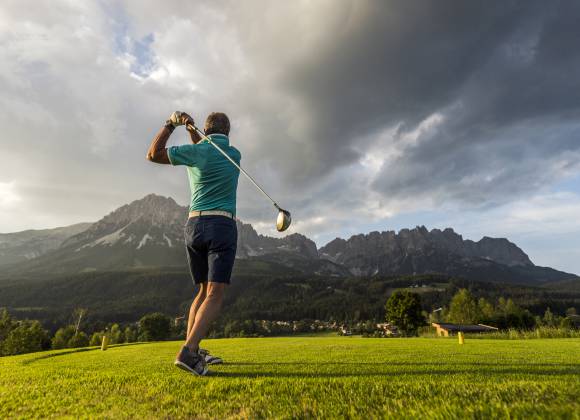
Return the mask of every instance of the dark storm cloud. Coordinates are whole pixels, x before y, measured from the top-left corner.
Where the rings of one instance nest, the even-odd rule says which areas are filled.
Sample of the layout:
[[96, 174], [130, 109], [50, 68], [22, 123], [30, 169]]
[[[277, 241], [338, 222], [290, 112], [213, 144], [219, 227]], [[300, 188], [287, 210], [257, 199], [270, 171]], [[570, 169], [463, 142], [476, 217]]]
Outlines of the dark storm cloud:
[[373, 184], [374, 188], [389, 196], [428, 193], [438, 200], [459, 199], [482, 205], [514, 199], [519, 195], [533, 192], [559, 179], [566, 170], [571, 170], [577, 165], [580, 148], [580, 126], [577, 122], [580, 111], [580, 52], [576, 46], [580, 41], [580, 10], [578, 3], [564, 2], [557, 8], [528, 8], [510, 25], [512, 29], [498, 39], [479, 66], [471, 70], [448, 103], [456, 105], [444, 110], [431, 109], [443, 113], [445, 120], [431, 138], [405, 148], [402, 157], [384, 168]]
[[[498, 197], [541, 185], [558, 178], [564, 152], [579, 150], [578, 132], [573, 127], [563, 128], [563, 124], [575, 122], [580, 104], [579, 4], [572, 2], [541, 3], [537, 2], [368, 2], [336, 3], [343, 24], [332, 26], [315, 54], [289, 63], [277, 81], [299, 102], [300, 117], [308, 129], [309, 144], [298, 152], [292, 142], [274, 146], [293, 158], [277, 163], [294, 184], [311, 185], [313, 177], [324, 177], [360, 159], [374, 139], [371, 135], [398, 123], [400, 135], [413, 130], [422, 120], [435, 113], [443, 115], [444, 121], [428, 141], [400, 147], [402, 154], [397, 161], [386, 164], [372, 186], [389, 197], [412, 193], [432, 193], [440, 199], [455, 198], [475, 202], [493, 201]], [[543, 137], [536, 134], [542, 129], [549, 129]]]
[[289, 91], [299, 95], [305, 111], [304, 118], [311, 119], [312, 136], [316, 141], [316, 156], [320, 161], [319, 172], [324, 173], [328, 171], [327, 167], [347, 162], [360, 153], [353, 145], [360, 146], [355, 137], [401, 121], [411, 126], [456, 99], [462, 86], [470, 76], [486, 63], [492, 53], [525, 17], [526, 11], [519, 3], [508, 3], [500, 7], [489, 7], [489, 2], [358, 2], [350, 4], [345, 13], [343, 26], [327, 35], [327, 41], [308, 62], [299, 62], [286, 70], [284, 82]]

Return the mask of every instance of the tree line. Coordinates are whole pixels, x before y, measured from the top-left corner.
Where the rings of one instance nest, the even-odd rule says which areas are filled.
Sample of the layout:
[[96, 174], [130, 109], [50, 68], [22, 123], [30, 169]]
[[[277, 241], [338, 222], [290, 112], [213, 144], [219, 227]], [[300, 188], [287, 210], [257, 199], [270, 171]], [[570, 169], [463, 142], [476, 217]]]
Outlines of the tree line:
[[121, 328], [119, 324], [114, 323], [105, 329], [88, 334], [79, 328], [79, 324], [74, 325], [70, 324], [58, 329], [52, 337], [42, 326], [38, 320], [16, 320], [12, 318], [6, 309], [0, 309], [0, 356], [13, 355], [46, 350], [84, 347], [101, 345], [104, 334], [109, 336], [109, 344], [117, 344], [150, 341], [157, 341], [182, 338], [183, 332], [179, 328], [175, 328], [173, 319], [163, 313], [154, 313], [143, 316], [137, 324], [131, 324]]
[[[270, 320], [334, 319], [348, 323], [370, 320], [381, 322], [385, 317], [385, 300], [397, 289], [406, 288], [420, 292], [423, 310], [428, 311], [448, 304], [458, 289], [466, 288], [478, 298], [482, 297], [495, 304], [500, 297], [510, 298], [519, 306], [530, 311], [534, 316], [542, 315], [548, 306], [554, 313], [563, 314], [568, 307], [580, 307], [580, 289], [566, 285], [542, 287], [475, 281], [434, 274], [410, 276], [339, 277], [318, 275], [286, 274], [275, 272], [259, 273], [260, 266], [254, 266], [247, 272], [238, 272], [229, 289], [224, 302], [224, 317], [233, 320], [265, 319]], [[116, 322], [123, 326], [136, 322], [145, 314], [157, 312], [169, 314], [185, 314], [195, 293], [188, 273], [168, 270], [137, 270], [129, 272], [93, 272], [27, 282], [16, 281], [0, 284], [0, 307], [7, 307], [17, 319], [37, 319], [53, 334], [59, 328], [69, 323], [71, 313], [76, 306], [90, 310], [82, 324], [91, 323], [90, 333]]]
[[510, 298], [499, 297], [494, 305], [483, 297], [478, 299], [467, 289], [459, 289], [453, 297], [448, 305], [428, 312], [423, 310], [420, 294], [407, 291], [397, 291], [390, 296], [386, 304], [386, 321], [392, 323], [406, 335], [415, 335], [420, 328], [429, 324], [443, 322], [464, 325], [483, 324], [495, 327], [501, 330], [515, 329], [520, 330], [529, 330], [539, 327], [544, 327], [574, 329], [580, 328], [580, 320], [574, 307], [569, 307], [563, 316], [552, 313], [549, 307], [545, 310], [543, 316], [533, 315], [530, 311], [519, 306]]
[[[388, 283], [371, 283], [364, 294], [357, 294], [357, 299], [346, 299], [359, 288], [345, 280], [340, 284], [341, 289], [329, 286], [325, 283], [318, 284], [288, 283], [278, 286], [291, 294], [280, 298], [275, 312], [266, 306], [264, 302], [278, 301], [278, 296], [260, 300], [250, 292], [238, 297], [211, 330], [209, 336], [213, 338], [271, 336], [320, 331], [344, 329], [367, 335], [377, 335], [377, 324], [385, 321], [394, 325], [404, 335], [416, 335], [420, 328], [435, 322], [447, 322], [459, 324], [484, 324], [494, 326], [501, 330], [510, 329], [528, 330], [539, 327], [579, 328], [579, 318], [574, 307], [569, 307], [563, 312], [555, 313], [548, 306], [542, 315], [534, 314], [528, 309], [516, 304], [514, 300], [500, 296], [493, 300], [482, 296], [477, 299], [474, 292], [466, 288], [455, 287], [455, 293], [449, 296], [447, 305], [436, 309], [435, 304], [441, 302], [443, 294], [448, 294], [449, 287], [425, 293], [412, 293], [413, 288], [395, 289], [379, 311], [375, 302], [384, 296], [389, 287], [408, 286], [408, 279], [395, 279]], [[87, 310], [75, 310], [73, 316], [74, 321], [59, 328], [52, 335], [36, 320], [17, 320], [10, 316], [7, 310], [0, 311], [0, 355], [10, 355], [52, 349], [83, 347], [100, 345], [105, 334], [109, 335], [109, 343], [114, 344], [184, 338], [186, 326], [183, 318], [174, 319], [159, 311], [142, 316], [138, 322], [110, 323], [106, 325], [85, 321]], [[302, 312], [287, 312], [284, 305], [288, 305], [288, 311], [300, 302], [304, 308]], [[443, 278], [414, 277], [435, 283]], [[237, 293], [234, 287], [232, 295]], [[179, 309], [186, 310], [186, 305]]]

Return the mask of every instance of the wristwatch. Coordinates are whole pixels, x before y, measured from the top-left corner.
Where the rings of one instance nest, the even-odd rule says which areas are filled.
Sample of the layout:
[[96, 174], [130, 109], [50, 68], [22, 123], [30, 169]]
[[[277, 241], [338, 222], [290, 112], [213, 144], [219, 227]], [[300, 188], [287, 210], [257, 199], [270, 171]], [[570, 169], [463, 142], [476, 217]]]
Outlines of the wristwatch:
[[172, 132], [175, 128], [172, 122], [168, 118], [168, 121], [167, 119], [164, 125], [164, 127], [170, 129]]

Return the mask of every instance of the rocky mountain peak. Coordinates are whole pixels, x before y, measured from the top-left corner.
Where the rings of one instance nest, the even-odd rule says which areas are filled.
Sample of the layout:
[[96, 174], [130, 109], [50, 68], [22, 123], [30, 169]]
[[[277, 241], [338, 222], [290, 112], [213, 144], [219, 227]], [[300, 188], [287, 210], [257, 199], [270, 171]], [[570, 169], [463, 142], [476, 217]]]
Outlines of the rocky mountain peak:
[[446, 261], [462, 259], [485, 260], [509, 266], [533, 266], [527, 255], [514, 244], [503, 238], [498, 239], [486, 237], [477, 242], [465, 240], [451, 228], [429, 230], [424, 226], [418, 226], [412, 229], [402, 229], [397, 233], [390, 231], [355, 235], [347, 240], [337, 238], [326, 245], [319, 250], [321, 257], [346, 266], [356, 275], [386, 274], [404, 271], [411, 273], [419, 272], [436, 267], [440, 270], [445, 270]]
[[311, 240], [301, 234], [295, 233], [282, 238], [274, 238], [258, 234], [252, 226], [238, 221], [238, 243], [237, 258], [245, 258], [259, 256], [269, 254], [292, 253], [305, 258], [318, 258], [318, 251], [315, 243]]
[[509, 266], [532, 266], [534, 265], [525, 252], [516, 245], [505, 238], [492, 238], [485, 236], [476, 243], [478, 254], [483, 257]]
[[182, 226], [187, 218], [187, 208], [179, 205], [171, 198], [161, 196], [154, 194], [150, 194], [142, 198], [122, 206], [113, 211], [95, 223], [87, 230], [77, 235], [71, 237], [61, 245], [66, 246], [85, 244], [111, 244], [117, 242], [122, 238], [128, 242], [137, 241], [141, 246], [155, 236], [152, 232], [159, 236], [158, 241], [173, 245], [180, 236], [178, 226]]
[[124, 224], [141, 219], [157, 226], [169, 223], [173, 223], [177, 220], [184, 222], [187, 217], [187, 208], [179, 205], [170, 197], [165, 197], [154, 194], [150, 194], [142, 198], [122, 206], [112, 212], [99, 221], [105, 224]]
[[[117, 256], [125, 254], [128, 266], [134, 266], [150, 264], [156, 261], [183, 261], [183, 228], [187, 218], [187, 207], [178, 205], [173, 199], [151, 194], [142, 198], [122, 206], [102, 218], [85, 231], [68, 239], [62, 245], [78, 256], [92, 253], [115, 252]], [[318, 259], [318, 251], [315, 243], [301, 234], [294, 234], [281, 238], [274, 238], [258, 234], [251, 225], [237, 221], [238, 231], [238, 258], [270, 256], [272, 260], [281, 261], [289, 257], [303, 259]]]

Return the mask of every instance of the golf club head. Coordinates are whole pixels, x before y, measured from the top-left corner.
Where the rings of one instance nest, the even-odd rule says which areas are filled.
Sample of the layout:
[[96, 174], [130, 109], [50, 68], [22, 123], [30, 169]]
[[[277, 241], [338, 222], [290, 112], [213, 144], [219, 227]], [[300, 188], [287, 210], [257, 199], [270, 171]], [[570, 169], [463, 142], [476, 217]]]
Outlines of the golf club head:
[[289, 211], [281, 209], [279, 209], [279, 212], [277, 217], [277, 221], [276, 225], [277, 231], [282, 232], [284, 231], [290, 226], [291, 222], [291, 215]]

